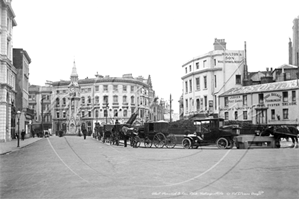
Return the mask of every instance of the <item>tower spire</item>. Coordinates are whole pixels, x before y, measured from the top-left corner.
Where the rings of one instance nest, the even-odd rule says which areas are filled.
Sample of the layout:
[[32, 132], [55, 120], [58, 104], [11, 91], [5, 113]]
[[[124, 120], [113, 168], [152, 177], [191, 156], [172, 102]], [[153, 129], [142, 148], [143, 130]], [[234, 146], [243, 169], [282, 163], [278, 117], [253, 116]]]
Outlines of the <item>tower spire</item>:
[[77, 70], [75, 62], [75, 61], [74, 59], [72, 70], [71, 77], [70, 75], [71, 82], [78, 82], [78, 77]]

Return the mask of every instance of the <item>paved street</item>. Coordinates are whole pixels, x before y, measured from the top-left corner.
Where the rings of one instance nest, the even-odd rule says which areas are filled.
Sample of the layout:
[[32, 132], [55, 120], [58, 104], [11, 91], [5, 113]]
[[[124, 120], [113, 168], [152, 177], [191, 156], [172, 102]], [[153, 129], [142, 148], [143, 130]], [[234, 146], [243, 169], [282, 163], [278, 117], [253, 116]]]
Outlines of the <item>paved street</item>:
[[278, 149], [222, 150], [210, 147], [195, 150], [185, 150], [180, 147], [174, 149], [138, 148], [115, 146], [104, 144], [90, 137], [85, 140], [81, 137], [70, 136], [66, 137], [59, 137], [53, 136], [48, 139], [41, 139], [24, 148], [0, 156], [1, 162], [1, 198], [200, 198], [299, 198], [299, 150], [287, 148]]

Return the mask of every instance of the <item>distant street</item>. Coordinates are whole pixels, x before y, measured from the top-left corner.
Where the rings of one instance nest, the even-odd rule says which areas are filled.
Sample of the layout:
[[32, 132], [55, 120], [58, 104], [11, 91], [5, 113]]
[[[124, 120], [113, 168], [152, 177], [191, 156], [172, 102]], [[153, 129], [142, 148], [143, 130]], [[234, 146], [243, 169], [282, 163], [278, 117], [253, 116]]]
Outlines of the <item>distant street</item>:
[[214, 147], [187, 150], [180, 147], [174, 149], [138, 148], [127, 147], [104, 144], [90, 137], [85, 140], [81, 137], [73, 136], [59, 137], [53, 136], [48, 139], [42, 139], [22, 149], [0, 157], [1, 163], [1, 193], [0, 198], [275, 198], [299, 198], [299, 150], [286, 148], [278, 149], [262, 149], [240, 150], [236, 149], [228, 150], [221, 150]]

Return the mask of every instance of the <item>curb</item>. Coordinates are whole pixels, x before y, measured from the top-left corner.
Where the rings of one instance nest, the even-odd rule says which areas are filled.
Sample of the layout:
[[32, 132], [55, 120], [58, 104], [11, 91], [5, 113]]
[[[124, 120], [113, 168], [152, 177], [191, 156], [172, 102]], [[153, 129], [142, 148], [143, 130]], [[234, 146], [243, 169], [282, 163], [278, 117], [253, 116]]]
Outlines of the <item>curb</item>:
[[6, 155], [12, 152], [18, 151], [21, 150], [21, 149], [31, 145], [36, 142], [41, 140], [42, 139], [43, 139], [42, 137], [41, 139], [38, 139], [32, 142], [25, 145], [19, 147], [13, 150], [12, 148], [11, 150], [1, 153], [0, 152], [0, 157], [2, 155]]

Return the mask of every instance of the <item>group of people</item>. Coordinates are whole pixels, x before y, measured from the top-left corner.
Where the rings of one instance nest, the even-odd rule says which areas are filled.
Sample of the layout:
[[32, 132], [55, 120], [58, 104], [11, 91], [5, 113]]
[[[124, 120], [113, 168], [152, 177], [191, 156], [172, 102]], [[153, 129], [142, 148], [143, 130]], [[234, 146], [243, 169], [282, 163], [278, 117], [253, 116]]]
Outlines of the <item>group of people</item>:
[[[21, 134], [21, 140], [25, 140], [25, 135], [26, 133], [24, 129], [22, 129]], [[15, 133], [16, 139], [20, 139], [18, 138], [19, 136], [19, 134], [17, 133]]]

